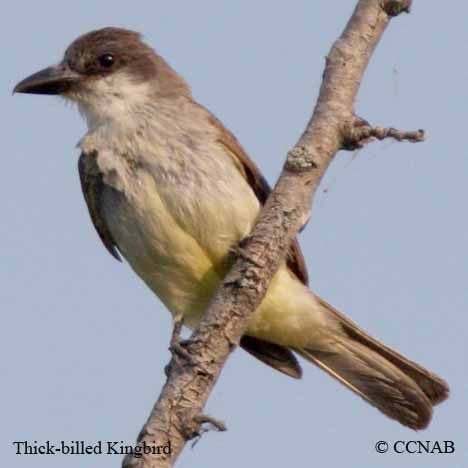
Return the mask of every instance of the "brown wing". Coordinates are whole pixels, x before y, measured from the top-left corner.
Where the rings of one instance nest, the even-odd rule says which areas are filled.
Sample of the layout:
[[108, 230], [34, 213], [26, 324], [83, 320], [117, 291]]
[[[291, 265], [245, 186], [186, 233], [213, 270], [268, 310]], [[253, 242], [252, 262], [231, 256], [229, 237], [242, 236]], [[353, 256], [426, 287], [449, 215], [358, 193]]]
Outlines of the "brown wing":
[[103, 178], [96, 161], [97, 155], [97, 151], [89, 153], [82, 153], [78, 162], [78, 167], [83, 194], [88, 207], [89, 213], [94, 226], [104, 245], [111, 255], [121, 262], [121, 258], [117, 250], [117, 246], [108, 228], [104, 218], [101, 212], [101, 197], [104, 186]]
[[[240, 144], [231, 132], [226, 129], [218, 119], [210, 114], [211, 123], [219, 129], [219, 143], [224, 146], [232, 157], [236, 165], [247, 181], [253, 190], [261, 204], [264, 204], [271, 190], [269, 185], [253, 161], [248, 156]], [[302, 282], [308, 286], [308, 274], [306, 264], [296, 237], [292, 242], [287, 257], [287, 264], [289, 268], [297, 277]]]
[[[234, 162], [251, 187], [261, 204], [264, 204], [271, 190], [267, 182], [255, 164], [248, 156], [234, 136], [224, 127], [220, 121], [207, 111], [211, 124], [219, 130], [218, 142], [224, 146], [232, 157]], [[250, 336], [245, 335], [241, 338], [240, 346], [246, 351], [264, 363], [289, 376], [295, 378], [301, 378], [302, 374], [302, 369], [292, 351], [286, 347], [278, 345]], [[304, 259], [297, 239], [294, 239], [290, 247], [286, 261], [289, 268], [302, 283], [308, 285], [308, 274]]]
[[302, 375], [302, 369], [297, 359], [292, 352], [288, 348], [250, 336], [244, 335], [240, 341], [240, 346], [246, 351], [264, 363], [277, 370], [293, 378], [300, 379]]

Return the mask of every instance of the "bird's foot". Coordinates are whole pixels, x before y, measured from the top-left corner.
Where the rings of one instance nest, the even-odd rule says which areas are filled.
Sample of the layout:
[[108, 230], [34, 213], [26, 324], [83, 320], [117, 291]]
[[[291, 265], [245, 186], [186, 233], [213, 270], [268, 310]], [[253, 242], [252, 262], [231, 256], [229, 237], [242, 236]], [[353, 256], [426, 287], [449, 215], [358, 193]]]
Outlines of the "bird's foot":
[[187, 340], [181, 340], [181, 332], [184, 322], [183, 316], [176, 316], [174, 320], [174, 325], [169, 348], [168, 348], [172, 355], [171, 361], [165, 368], [165, 373], [167, 377], [168, 377], [174, 363], [178, 367], [182, 367], [186, 364], [193, 364], [193, 360], [191, 354], [185, 349], [185, 345], [187, 342]]
[[246, 248], [248, 244], [252, 237], [249, 234], [241, 239], [238, 245], [234, 246], [229, 249], [229, 253], [232, 257], [237, 258], [239, 257], [250, 262], [259, 268], [263, 267], [263, 263], [258, 259], [254, 258], [252, 255], [248, 254]]

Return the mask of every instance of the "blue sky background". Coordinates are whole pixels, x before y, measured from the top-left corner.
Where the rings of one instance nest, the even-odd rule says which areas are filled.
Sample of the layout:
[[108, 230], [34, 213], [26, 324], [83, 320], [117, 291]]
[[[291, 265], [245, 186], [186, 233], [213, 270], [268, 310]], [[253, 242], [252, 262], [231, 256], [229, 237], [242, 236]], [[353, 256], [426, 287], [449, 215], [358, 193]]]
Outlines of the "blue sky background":
[[[12, 441], [117, 440], [133, 443], [165, 380], [163, 369], [169, 358], [170, 315], [127, 265], [118, 263], [104, 250], [89, 219], [79, 185], [75, 144], [86, 130], [77, 112], [56, 98], [10, 94], [15, 83], [36, 70], [59, 60], [66, 46], [79, 34], [110, 24], [138, 30], [192, 85], [195, 97], [214, 112], [235, 133], [271, 182], [278, 177], [286, 153], [302, 132], [315, 102], [327, 51], [344, 26], [356, 1], [273, 1], [121, 2], [83, 0], [78, 5], [61, 1], [44, 0], [40, 2], [10, 2], [5, 5], [0, 37], [3, 48], [0, 98], [3, 148], [0, 193], [3, 220], [0, 226], [0, 306], [3, 313], [0, 331], [0, 367], [2, 383], [0, 442], [3, 464], [10, 467], [120, 467], [120, 456], [79, 457], [15, 456]], [[467, 351], [468, 269], [468, 161], [465, 140], [467, 120], [467, 2], [453, 0], [449, 7], [434, 1], [414, 1], [413, 13], [393, 20], [371, 62], [358, 99], [357, 112], [372, 123], [428, 131], [425, 144], [380, 142], [357, 153], [340, 153], [326, 176], [315, 202], [312, 219], [301, 238], [313, 289], [380, 339], [444, 377], [451, 384], [452, 398], [436, 409], [430, 429], [416, 434], [381, 415], [320, 371], [305, 364], [303, 381], [293, 381], [268, 369], [238, 350], [228, 362], [205, 411], [227, 422], [229, 433], [207, 433], [194, 449], [186, 448], [178, 464], [179, 468], [319, 466], [403, 467], [466, 467], [468, 456], [465, 419], [468, 405]], [[453, 440], [457, 451], [450, 455], [377, 454], [373, 447], [378, 440]]]

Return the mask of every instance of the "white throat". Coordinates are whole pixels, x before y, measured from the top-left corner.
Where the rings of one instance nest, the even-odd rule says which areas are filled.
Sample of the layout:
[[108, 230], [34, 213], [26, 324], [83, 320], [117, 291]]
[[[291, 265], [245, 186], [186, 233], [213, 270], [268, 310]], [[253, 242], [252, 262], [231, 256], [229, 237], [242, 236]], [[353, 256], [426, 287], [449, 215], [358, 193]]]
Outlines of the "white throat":
[[102, 126], [108, 125], [121, 127], [129, 130], [135, 127], [138, 122], [138, 111], [143, 109], [148, 102], [151, 102], [151, 88], [149, 82], [137, 82], [131, 78], [128, 74], [122, 73], [117, 73], [107, 77], [96, 79], [86, 85], [85, 89], [67, 97], [77, 103], [80, 112], [86, 120], [89, 131], [91, 132]]

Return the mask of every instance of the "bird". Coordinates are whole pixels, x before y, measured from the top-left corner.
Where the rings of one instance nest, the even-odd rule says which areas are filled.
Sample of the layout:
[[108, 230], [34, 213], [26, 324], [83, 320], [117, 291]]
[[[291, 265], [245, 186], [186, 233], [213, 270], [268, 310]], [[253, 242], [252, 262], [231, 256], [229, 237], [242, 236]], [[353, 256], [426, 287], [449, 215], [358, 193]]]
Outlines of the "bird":
[[[14, 87], [14, 93], [57, 95], [76, 104], [87, 125], [87, 131], [78, 144], [81, 153], [78, 163], [81, 186], [91, 219], [106, 249], [119, 261], [123, 256], [134, 271], [159, 298], [174, 318], [190, 328], [196, 327], [215, 292], [233, 262], [232, 252], [250, 233], [270, 191], [268, 183], [233, 134], [208, 110], [195, 100], [187, 83], [137, 32], [115, 27], [107, 27], [83, 34], [68, 46], [61, 61], [22, 80]], [[431, 421], [433, 406], [448, 398], [449, 388], [444, 380], [372, 337], [355, 323], [309, 289], [307, 269], [298, 241], [294, 239], [259, 306], [254, 313], [239, 344], [246, 351], [264, 363], [293, 378], [300, 378], [303, 370], [296, 355], [314, 364], [387, 416], [414, 430], [425, 429]]]

